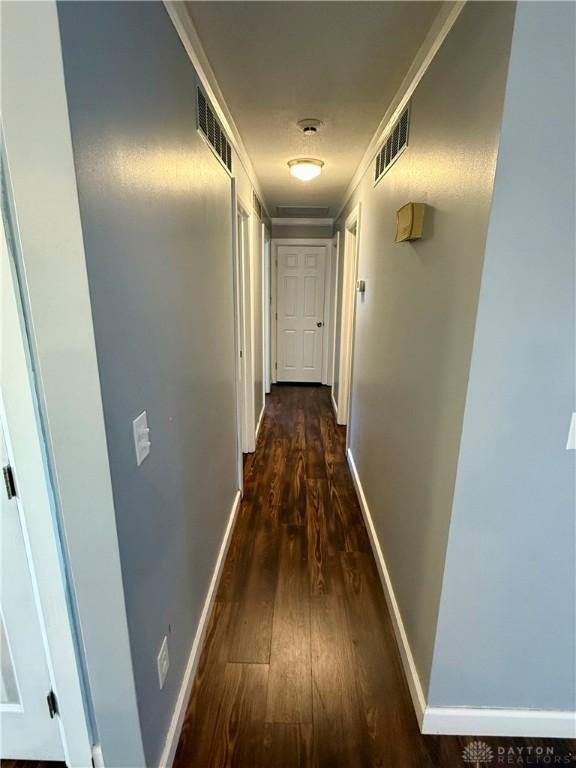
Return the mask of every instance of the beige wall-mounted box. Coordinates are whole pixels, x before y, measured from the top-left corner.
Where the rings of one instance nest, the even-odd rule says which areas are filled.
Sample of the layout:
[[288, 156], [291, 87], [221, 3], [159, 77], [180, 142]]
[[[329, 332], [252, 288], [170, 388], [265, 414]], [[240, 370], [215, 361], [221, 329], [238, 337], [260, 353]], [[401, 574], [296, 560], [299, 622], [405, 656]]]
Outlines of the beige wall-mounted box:
[[424, 221], [425, 204], [421, 203], [408, 203], [397, 211], [397, 222], [395, 242], [409, 241], [419, 239], [422, 237]]

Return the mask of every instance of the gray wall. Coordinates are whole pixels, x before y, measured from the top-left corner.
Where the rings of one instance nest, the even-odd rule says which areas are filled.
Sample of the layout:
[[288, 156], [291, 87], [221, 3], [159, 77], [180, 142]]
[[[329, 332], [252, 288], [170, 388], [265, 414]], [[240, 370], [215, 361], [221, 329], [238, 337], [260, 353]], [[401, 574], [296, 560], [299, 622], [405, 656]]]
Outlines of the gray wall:
[[[377, 186], [373, 186], [373, 167], [369, 168], [337, 226], [341, 233], [346, 214], [359, 200], [362, 206], [359, 239], [359, 278], [366, 279], [366, 296], [357, 306], [351, 410], [351, 448], [374, 522], [424, 691], [428, 689], [476, 313], [495, 167], [514, 10], [512, 3], [468, 3], [415, 91], [412, 101], [409, 147]], [[425, 237], [419, 242], [394, 244], [395, 211], [408, 201], [426, 202], [429, 208]]]
[[[230, 179], [196, 131], [195, 74], [162, 3], [60, 3], [59, 9], [64, 62], [88, 272], [134, 670], [147, 765], [158, 762], [236, 489], [236, 457]], [[153, 451], [139, 469], [135, 463], [131, 421], [145, 408], [148, 414]], [[165, 633], [169, 642], [170, 668], [164, 689], [159, 691], [156, 658]]]
[[325, 238], [331, 238], [333, 233], [333, 228], [329, 225], [325, 226], [307, 225], [287, 225], [273, 224], [272, 229], [272, 237], [275, 238]]
[[518, 6], [472, 361], [430, 693], [430, 704], [569, 709], [576, 708], [575, 631], [575, 455], [565, 450], [571, 412], [575, 409], [575, 249], [574, 180], [575, 8], [573, 3], [523, 3]]

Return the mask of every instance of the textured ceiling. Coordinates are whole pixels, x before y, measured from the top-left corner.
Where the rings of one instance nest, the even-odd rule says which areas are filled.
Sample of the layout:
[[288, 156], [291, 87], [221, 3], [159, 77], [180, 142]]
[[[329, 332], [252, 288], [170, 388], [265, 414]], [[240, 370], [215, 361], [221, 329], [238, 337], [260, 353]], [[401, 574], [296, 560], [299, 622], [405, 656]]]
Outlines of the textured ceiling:
[[[440, 2], [302, 2], [283, 0], [272, 2], [188, 2], [187, 6], [212, 68], [247, 149], [261, 184], [266, 206], [273, 216], [277, 206], [326, 206], [334, 216], [343, 200], [343, 196], [369, 142], [440, 8]], [[326, 162], [321, 177], [304, 184], [288, 175], [287, 161], [298, 156], [318, 157]], [[319, 135], [310, 138], [302, 135], [295, 124], [303, 118], [318, 118], [324, 123]]]

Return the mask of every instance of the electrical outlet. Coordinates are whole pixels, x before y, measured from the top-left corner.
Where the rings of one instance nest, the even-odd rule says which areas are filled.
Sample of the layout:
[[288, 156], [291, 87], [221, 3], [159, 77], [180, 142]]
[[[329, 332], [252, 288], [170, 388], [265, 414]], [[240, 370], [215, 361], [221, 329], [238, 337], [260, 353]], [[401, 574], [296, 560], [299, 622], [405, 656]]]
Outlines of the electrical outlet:
[[169, 658], [167, 641], [167, 637], [165, 636], [162, 643], [157, 659], [159, 682], [160, 689], [162, 689], [164, 685], [169, 667]]

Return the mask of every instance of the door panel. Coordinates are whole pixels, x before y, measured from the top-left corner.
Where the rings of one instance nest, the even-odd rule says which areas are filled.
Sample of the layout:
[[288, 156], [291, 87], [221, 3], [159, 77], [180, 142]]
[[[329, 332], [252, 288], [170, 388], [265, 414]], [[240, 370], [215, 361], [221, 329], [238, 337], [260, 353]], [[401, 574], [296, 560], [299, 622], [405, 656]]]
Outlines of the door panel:
[[296, 331], [288, 329], [283, 331], [284, 350], [285, 358], [284, 367], [292, 371], [296, 370]]
[[326, 250], [325, 246], [295, 246], [279, 245], [278, 249], [277, 342], [277, 381], [322, 382], [322, 358], [324, 338], [324, 298]]
[[309, 318], [315, 318], [318, 310], [316, 292], [317, 294], [317, 280], [316, 276], [309, 275], [304, 277], [304, 317]]
[[285, 311], [285, 317], [290, 318], [295, 318], [297, 313], [297, 301], [298, 281], [295, 276], [286, 276], [284, 279], [284, 289]]
[[308, 330], [304, 330], [303, 335], [303, 350], [302, 361], [304, 369], [309, 370], [314, 369], [315, 365], [316, 356], [315, 352], [317, 347], [317, 335], [314, 331]]
[[[2, 661], [0, 671], [0, 758], [44, 761], [63, 760], [64, 756], [57, 718], [50, 719], [46, 696], [52, 690], [29, 562], [29, 556], [18, 497], [9, 498], [4, 487], [0, 487], [1, 502], [0, 535], [0, 655]], [[9, 464], [2, 426], [0, 422], [0, 458], [2, 467]]]

